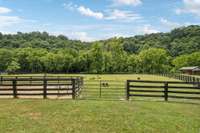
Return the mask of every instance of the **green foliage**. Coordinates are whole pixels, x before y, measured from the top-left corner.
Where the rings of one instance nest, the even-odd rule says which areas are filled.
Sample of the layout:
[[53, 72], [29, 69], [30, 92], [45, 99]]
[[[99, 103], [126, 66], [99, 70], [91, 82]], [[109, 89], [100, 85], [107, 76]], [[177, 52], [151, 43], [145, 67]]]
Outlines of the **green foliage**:
[[177, 70], [181, 68], [181, 67], [190, 66], [200, 66], [200, 52], [195, 52], [195, 53], [184, 55], [179, 56], [175, 58], [172, 62], [172, 63], [175, 67], [174, 66], [174, 70]]
[[138, 57], [137, 56], [133, 54], [134, 55], [130, 55], [128, 58], [127, 64], [128, 66], [128, 72], [133, 72], [131, 73], [136, 72], [140, 72], [138, 70], [140, 69], [136, 66], [138, 66], [137, 62], [138, 64]]
[[199, 52], [200, 50], [200, 26], [189, 26], [175, 29], [168, 33], [160, 33], [141, 36], [137, 36], [128, 38], [112, 38], [107, 40], [88, 43], [68, 39], [68, 38], [62, 35], [56, 36], [52, 36], [45, 32], [39, 32], [23, 33], [19, 32], [15, 35], [4, 35], [0, 33], [0, 72], [8, 71], [13, 72], [28, 72], [37, 73], [41, 72], [58, 73], [74, 73], [78, 72], [97, 73], [114, 73], [119, 72], [142, 73], [140, 72], [149, 73], [160, 73], [172, 71], [177, 71], [180, 67], [187, 66], [200, 66]]
[[5, 71], [10, 63], [12, 62], [13, 56], [13, 51], [6, 49], [0, 49], [0, 72], [3, 71]]
[[134, 53], [138, 53], [142, 50], [144, 50], [152, 47], [157, 48], [163, 48], [167, 50], [170, 54], [170, 55], [174, 57], [180, 55], [184, 54], [188, 54], [199, 51], [200, 49], [200, 26], [194, 25], [193, 26], [183, 27], [172, 30], [170, 33], [159, 33], [142, 36], [137, 36], [123, 39], [123, 44], [124, 48], [127, 52]]
[[6, 70], [8, 73], [13, 73], [17, 72], [20, 68], [20, 64], [16, 61], [13, 60], [8, 66]]
[[94, 44], [94, 45], [91, 51], [89, 52], [91, 52], [92, 64], [91, 63], [92, 68], [92, 72], [95, 73], [102, 73], [103, 71], [103, 62], [104, 64], [103, 59], [103, 52], [101, 46], [98, 44]]
[[164, 49], [162, 49], [150, 48], [150, 49], [142, 51], [138, 56], [139, 60], [139, 62], [138, 62], [140, 66], [141, 70], [141, 72], [148, 73], [161, 73], [166, 72], [168, 71], [170, 66], [169, 65], [169, 61], [170, 57]]

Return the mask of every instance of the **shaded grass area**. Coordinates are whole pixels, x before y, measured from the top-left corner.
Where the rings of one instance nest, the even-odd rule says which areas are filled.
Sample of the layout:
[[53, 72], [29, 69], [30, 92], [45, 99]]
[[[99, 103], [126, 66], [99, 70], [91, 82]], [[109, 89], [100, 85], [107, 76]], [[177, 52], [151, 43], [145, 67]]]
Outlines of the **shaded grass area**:
[[160, 102], [130, 101], [106, 101], [84, 100], [72, 101], [74, 100], [0, 100], [0, 132], [4, 133], [9, 132], [17, 133], [26, 132], [31, 133], [35, 132], [48, 133], [62, 132], [75, 133], [144, 133], [199, 133], [200, 127], [200, 105], [198, 104], [178, 103]]

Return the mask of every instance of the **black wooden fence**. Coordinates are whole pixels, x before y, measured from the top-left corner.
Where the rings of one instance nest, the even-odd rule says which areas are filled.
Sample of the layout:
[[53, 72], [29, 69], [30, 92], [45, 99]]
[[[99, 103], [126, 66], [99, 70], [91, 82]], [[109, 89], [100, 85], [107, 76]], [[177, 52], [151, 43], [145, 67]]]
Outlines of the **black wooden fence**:
[[162, 81], [148, 81], [132, 80], [128, 80], [127, 82], [126, 93], [126, 97], [128, 101], [130, 97], [151, 97], [155, 98], [155, 97], [159, 98], [163, 98], [167, 102], [169, 98], [184, 99], [195, 99], [200, 100], [200, 83], [198, 82], [176, 82], [166, 81], [168, 82]]
[[49, 97], [50, 96], [68, 96], [74, 99], [76, 99], [76, 97], [78, 97], [81, 91], [83, 83], [83, 78], [81, 77], [71, 77], [47, 76], [49, 77], [43, 76], [45, 77], [37, 76], [20, 76], [15, 77], [8, 76], [4, 77], [0, 77], [0, 98], [3, 97], [9, 96], [14, 98], [18, 98], [21, 96], [25, 96], [33, 98], [30, 96], [41, 96], [45, 99]]

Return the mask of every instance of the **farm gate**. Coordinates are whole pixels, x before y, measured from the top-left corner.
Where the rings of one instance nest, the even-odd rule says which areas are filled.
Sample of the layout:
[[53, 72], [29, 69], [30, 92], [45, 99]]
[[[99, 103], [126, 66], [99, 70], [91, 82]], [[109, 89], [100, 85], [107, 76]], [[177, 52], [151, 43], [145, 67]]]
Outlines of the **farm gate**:
[[83, 99], [87, 99], [108, 100], [125, 100], [125, 81], [113, 80], [100, 80], [94, 79], [96, 80], [84, 80], [84, 84], [83, 86], [81, 98]]

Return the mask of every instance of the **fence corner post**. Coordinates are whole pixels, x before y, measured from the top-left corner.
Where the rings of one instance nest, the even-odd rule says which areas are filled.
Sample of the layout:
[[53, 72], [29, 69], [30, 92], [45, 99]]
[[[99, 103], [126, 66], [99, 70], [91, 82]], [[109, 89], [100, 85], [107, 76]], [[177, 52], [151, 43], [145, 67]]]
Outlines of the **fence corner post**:
[[164, 95], [165, 101], [168, 101], [168, 82], [165, 82], [164, 85]]
[[72, 78], [72, 99], [75, 100], [76, 98], [76, 79]]
[[129, 98], [129, 94], [130, 88], [130, 84], [129, 80], [127, 80], [126, 89], [126, 99], [128, 102]]

